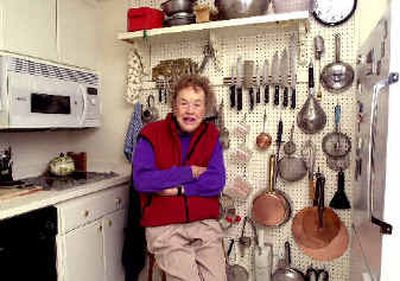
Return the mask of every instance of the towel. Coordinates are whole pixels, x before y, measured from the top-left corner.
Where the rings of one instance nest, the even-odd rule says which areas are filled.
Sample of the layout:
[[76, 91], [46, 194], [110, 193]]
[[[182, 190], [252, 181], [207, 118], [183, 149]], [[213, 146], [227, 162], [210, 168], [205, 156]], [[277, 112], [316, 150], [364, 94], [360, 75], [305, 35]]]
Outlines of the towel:
[[142, 109], [142, 105], [138, 102], [134, 104], [134, 109], [130, 120], [125, 138], [124, 151], [124, 153], [128, 161], [132, 162], [132, 155], [135, 148], [137, 142], [137, 138], [140, 131], [143, 126], [143, 123], [141, 117]]

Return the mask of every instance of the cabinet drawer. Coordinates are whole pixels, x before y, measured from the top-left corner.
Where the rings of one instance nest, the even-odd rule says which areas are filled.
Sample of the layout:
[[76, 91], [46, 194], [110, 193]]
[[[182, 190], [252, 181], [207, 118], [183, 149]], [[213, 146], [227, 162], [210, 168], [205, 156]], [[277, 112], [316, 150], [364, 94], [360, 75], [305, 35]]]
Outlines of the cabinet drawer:
[[125, 184], [113, 187], [108, 190], [102, 191], [67, 201], [56, 205], [58, 210], [59, 226], [59, 233], [64, 233], [94, 221], [109, 213], [113, 212], [120, 209], [126, 208], [128, 204], [128, 185]]

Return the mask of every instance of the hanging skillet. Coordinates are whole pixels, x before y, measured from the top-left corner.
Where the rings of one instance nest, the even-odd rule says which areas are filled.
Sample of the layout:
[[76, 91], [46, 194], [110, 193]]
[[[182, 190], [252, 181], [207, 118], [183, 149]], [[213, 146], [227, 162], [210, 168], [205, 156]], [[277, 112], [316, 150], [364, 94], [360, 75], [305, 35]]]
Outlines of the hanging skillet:
[[324, 67], [321, 73], [320, 80], [324, 88], [330, 92], [335, 93], [340, 93], [346, 90], [351, 86], [354, 79], [354, 71], [351, 65], [340, 61], [340, 35], [336, 33], [335, 38], [335, 61], [329, 64]]
[[252, 205], [252, 219], [261, 225], [268, 226], [278, 226], [285, 223], [289, 220], [291, 213], [291, 208], [290, 203], [288, 199], [284, 193], [274, 188], [275, 183], [276, 171], [275, 173], [276, 162], [275, 155], [271, 155], [269, 159], [269, 174], [268, 189], [254, 198]]

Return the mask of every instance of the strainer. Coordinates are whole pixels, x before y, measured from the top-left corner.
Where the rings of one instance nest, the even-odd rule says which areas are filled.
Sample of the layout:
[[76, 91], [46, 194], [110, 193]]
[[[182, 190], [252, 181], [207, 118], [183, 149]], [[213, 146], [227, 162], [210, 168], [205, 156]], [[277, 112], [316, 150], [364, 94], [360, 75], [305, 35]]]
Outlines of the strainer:
[[351, 141], [349, 137], [344, 133], [340, 132], [339, 127], [341, 116], [341, 105], [336, 105], [334, 110], [335, 118], [335, 130], [332, 132], [325, 135], [322, 141], [322, 148], [325, 154], [329, 157], [344, 157], [350, 152], [351, 148]]
[[325, 127], [326, 121], [326, 115], [322, 108], [314, 96], [315, 89], [314, 88], [314, 72], [312, 63], [310, 62], [308, 70], [308, 78], [309, 94], [307, 99], [297, 116], [297, 125], [304, 133], [309, 134], [314, 134], [320, 131]]

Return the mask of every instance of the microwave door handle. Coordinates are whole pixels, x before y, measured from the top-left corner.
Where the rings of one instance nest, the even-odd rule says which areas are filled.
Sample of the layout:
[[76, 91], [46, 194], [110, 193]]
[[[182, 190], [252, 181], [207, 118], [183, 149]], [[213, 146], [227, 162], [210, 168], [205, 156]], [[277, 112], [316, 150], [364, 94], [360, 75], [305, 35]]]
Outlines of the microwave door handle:
[[82, 112], [81, 117], [79, 122], [82, 126], [84, 122], [86, 117], [87, 105], [87, 100], [85, 90], [85, 86], [84, 88], [81, 84], [79, 87], [79, 92], [81, 93], [83, 104]]

